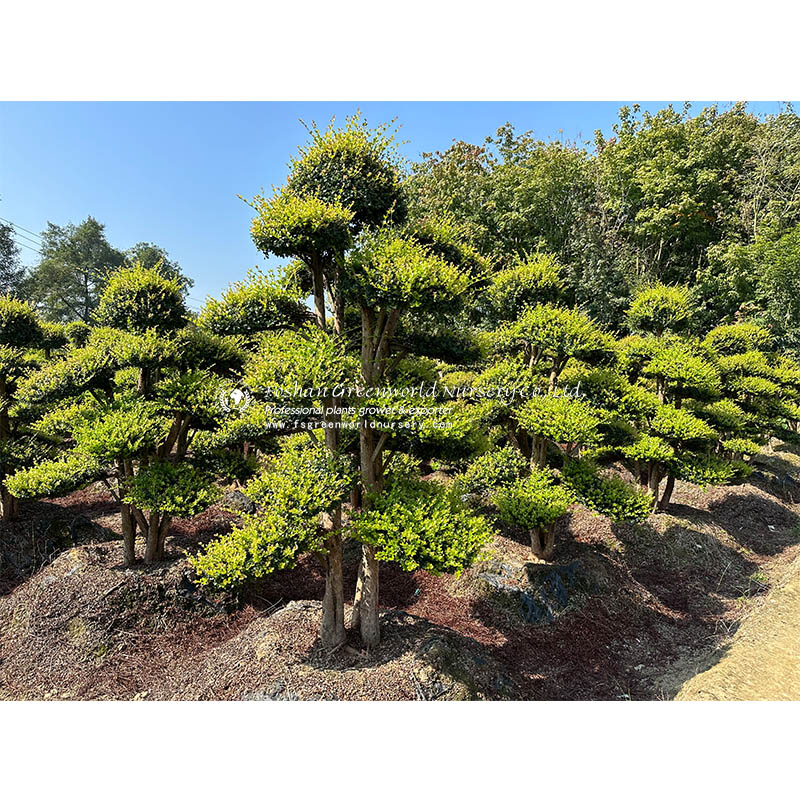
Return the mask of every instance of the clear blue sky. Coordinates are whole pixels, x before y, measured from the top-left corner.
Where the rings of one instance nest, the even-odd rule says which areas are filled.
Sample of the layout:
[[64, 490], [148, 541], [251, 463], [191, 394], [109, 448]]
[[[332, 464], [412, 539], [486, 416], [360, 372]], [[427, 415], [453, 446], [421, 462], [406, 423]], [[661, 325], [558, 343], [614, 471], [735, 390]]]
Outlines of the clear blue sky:
[[[77, 223], [91, 215], [104, 224], [110, 242], [122, 250], [139, 241], [151, 241], [163, 246], [195, 282], [190, 301], [196, 308], [207, 294], [215, 295], [232, 281], [242, 278], [250, 267], [266, 263], [248, 237], [251, 210], [236, 195], [248, 197], [285, 181], [288, 160], [306, 137], [299, 119], [324, 125], [335, 115], [340, 120], [360, 107], [371, 124], [399, 118], [404, 156], [415, 161], [423, 151], [444, 150], [455, 138], [480, 143], [508, 120], [519, 130], [532, 129], [537, 137], [590, 140], [598, 127], [608, 133], [623, 102], [563, 102], [473, 103], [410, 102], [362, 103], [298, 103], [0, 103], [0, 216], [34, 232], [42, 232], [48, 220], [58, 224]], [[758, 114], [778, 111], [779, 103], [763, 102], [750, 106]], [[39, 258], [31, 249], [22, 249], [27, 264]], [[648, 103], [642, 106], [655, 111], [664, 104]], [[20, 244], [36, 247], [31, 241], [19, 238]], [[693, 103], [694, 112], [707, 103]]]

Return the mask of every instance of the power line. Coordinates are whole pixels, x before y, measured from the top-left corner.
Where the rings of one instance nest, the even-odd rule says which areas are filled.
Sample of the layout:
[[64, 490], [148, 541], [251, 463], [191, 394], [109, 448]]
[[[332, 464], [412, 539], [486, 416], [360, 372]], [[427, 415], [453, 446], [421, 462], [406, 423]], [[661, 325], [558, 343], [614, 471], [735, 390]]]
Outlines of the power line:
[[44, 255], [39, 250], [26, 244], [22, 242], [16, 242], [19, 246], [24, 247], [40, 255]]
[[41, 241], [38, 242], [31, 238], [19, 233], [14, 230], [14, 235], [19, 238], [23, 239], [28, 242], [34, 245], [41, 246]]
[[38, 239], [41, 240], [40, 234], [34, 232], [21, 226], [14, 222], [4, 218], [0, 217], [0, 221], [6, 222], [14, 227], [33, 235]]

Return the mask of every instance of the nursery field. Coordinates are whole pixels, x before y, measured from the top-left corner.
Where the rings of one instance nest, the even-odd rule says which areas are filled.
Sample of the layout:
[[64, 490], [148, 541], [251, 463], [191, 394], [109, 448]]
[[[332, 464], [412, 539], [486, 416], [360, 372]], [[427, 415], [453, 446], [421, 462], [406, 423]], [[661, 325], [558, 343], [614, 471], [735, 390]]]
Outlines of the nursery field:
[[[798, 658], [795, 619], [767, 619], [773, 589], [800, 566], [800, 516], [784, 489], [787, 475], [800, 474], [800, 456], [778, 443], [758, 460], [759, 478], [742, 486], [701, 490], [679, 483], [672, 512], [638, 524], [616, 524], [580, 508], [563, 521], [555, 569], [576, 565], [564, 606], [545, 591], [554, 617], [528, 621], [518, 592], [539, 585], [526, 541], [512, 531], [497, 533], [483, 562], [457, 578], [387, 569], [382, 576], [383, 643], [379, 652], [366, 653], [356, 638], [332, 655], [323, 651], [317, 637], [325, 577], [317, 564], [307, 557], [295, 569], [259, 580], [238, 603], [205, 596], [190, 584], [185, 554], [230, 528], [234, 516], [216, 507], [175, 529], [163, 565], [125, 569], [119, 564], [120, 529], [112, 498], [98, 485], [55, 502], [26, 506], [26, 521], [4, 526], [0, 610], [0, 697], [7, 699], [394, 699], [409, 700], [492, 699], [673, 699], [685, 684], [679, 699], [738, 699], [735, 689], [709, 697], [702, 684], [713, 680], [713, 666], [724, 662], [741, 626], [768, 625], [771, 638], [786, 633], [783, 659]], [[353, 590], [359, 555], [355, 548], [344, 548], [345, 587]], [[758, 688], [759, 674], [750, 668], [751, 693], [763, 700], [774, 687]], [[766, 677], [773, 671], [768, 655], [753, 655]], [[798, 699], [796, 682], [793, 695], [779, 690], [774, 699]]]
[[250, 243], [266, 261], [214, 297], [191, 301], [192, 279], [164, 249], [147, 241], [118, 251], [96, 219], [46, 229], [37, 241], [38, 264], [20, 266], [13, 222], [0, 227], [0, 505], [0, 696], [9, 699], [581, 699], [644, 700], [735, 696], [787, 698], [797, 695], [794, 615], [800, 538], [800, 120], [789, 105], [773, 116], [756, 116], [739, 102], [724, 111], [622, 108], [611, 137], [598, 132], [594, 144], [539, 140], [506, 124], [480, 146], [459, 142], [410, 164], [400, 153], [396, 121], [372, 128], [360, 113], [325, 128], [309, 125], [280, 186], [246, 199]]

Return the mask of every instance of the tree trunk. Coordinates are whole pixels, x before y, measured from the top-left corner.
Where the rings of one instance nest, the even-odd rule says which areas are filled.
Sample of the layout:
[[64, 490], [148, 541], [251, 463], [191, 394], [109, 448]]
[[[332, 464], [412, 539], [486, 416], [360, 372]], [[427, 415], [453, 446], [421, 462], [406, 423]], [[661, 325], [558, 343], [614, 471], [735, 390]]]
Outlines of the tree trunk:
[[657, 464], [651, 464], [649, 469], [648, 490], [653, 500], [653, 509], [655, 509], [658, 501], [658, 492], [661, 476], [659, 468]]
[[673, 490], [674, 489], [675, 479], [674, 475], [669, 474], [666, 483], [660, 502], [659, 500], [658, 508], [660, 511], [664, 511], [668, 508]]
[[346, 641], [346, 631], [344, 621], [344, 593], [342, 569], [342, 558], [343, 544], [341, 535], [336, 531], [327, 541], [326, 577], [325, 592], [323, 600], [323, 612], [320, 636], [324, 648], [330, 650], [338, 647]]
[[129, 567], [135, 563], [135, 524], [128, 504], [122, 504], [121, 508], [121, 512], [123, 543], [123, 560], [124, 566]]
[[376, 648], [380, 642], [379, 605], [379, 565], [375, 555], [375, 549], [370, 545], [362, 544], [362, 563], [360, 573], [363, 577], [359, 607], [360, 615], [360, 630], [362, 642], [369, 648]]
[[532, 552], [535, 557], [541, 560], [548, 561], [552, 560], [554, 553], [555, 527], [555, 523], [552, 523], [545, 528], [535, 529], [530, 531], [531, 545]]
[[157, 550], [156, 553], [156, 560], [160, 561], [165, 558], [165, 544], [171, 521], [171, 516], [167, 514], [164, 514], [161, 519], [159, 525]]
[[145, 557], [145, 563], [150, 564], [158, 559], [160, 523], [158, 512], [153, 511], [150, 515], [146, 540]]

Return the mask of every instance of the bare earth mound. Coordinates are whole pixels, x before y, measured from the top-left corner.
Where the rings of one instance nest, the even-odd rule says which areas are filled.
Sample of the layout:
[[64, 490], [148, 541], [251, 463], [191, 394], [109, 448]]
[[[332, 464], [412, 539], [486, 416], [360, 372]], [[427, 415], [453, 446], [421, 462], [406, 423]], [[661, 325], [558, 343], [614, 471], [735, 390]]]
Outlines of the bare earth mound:
[[[113, 504], [97, 487], [53, 503], [23, 505], [21, 521], [0, 530], [0, 699], [113, 699], [672, 699], [686, 682], [721, 661], [742, 620], [767, 597], [775, 599], [772, 622], [753, 614], [735, 641], [756, 641], [755, 628], [762, 623], [767, 632], [798, 616], [787, 606], [794, 590], [766, 595], [771, 587], [782, 584], [800, 554], [794, 478], [800, 470], [800, 457], [780, 446], [762, 459], [752, 484], [703, 490], [678, 484], [669, 514], [656, 515], [643, 525], [617, 524], [577, 507], [558, 529], [555, 563], [533, 563], [524, 531], [500, 530], [484, 561], [460, 577], [407, 573], [385, 564], [381, 573], [383, 642], [375, 653], [366, 653], [356, 634], [335, 654], [321, 652], [316, 637], [324, 579], [313, 558], [304, 558], [296, 569], [274, 575], [251, 587], [241, 603], [204, 595], [191, 582], [184, 554], [229, 528], [231, 516], [215, 508], [190, 522], [178, 522], [169, 541], [169, 562], [150, 568], [123, 569]], [[345, 552], [346, 593], [353, 596], [359, 549], [350, 545]], [[769, 666], [776, 683], [763, 685], [764, 696], [783, 698], [791, 685]], [[744, 663], [727, 683], [745, 687], [758, 666]], [[702, 674], [680, 696], [705, 683]], [[795, 666], [787, 656], [782, 662], [788, 674]], [[796, 623], [784, 633], [799, 639]]]

